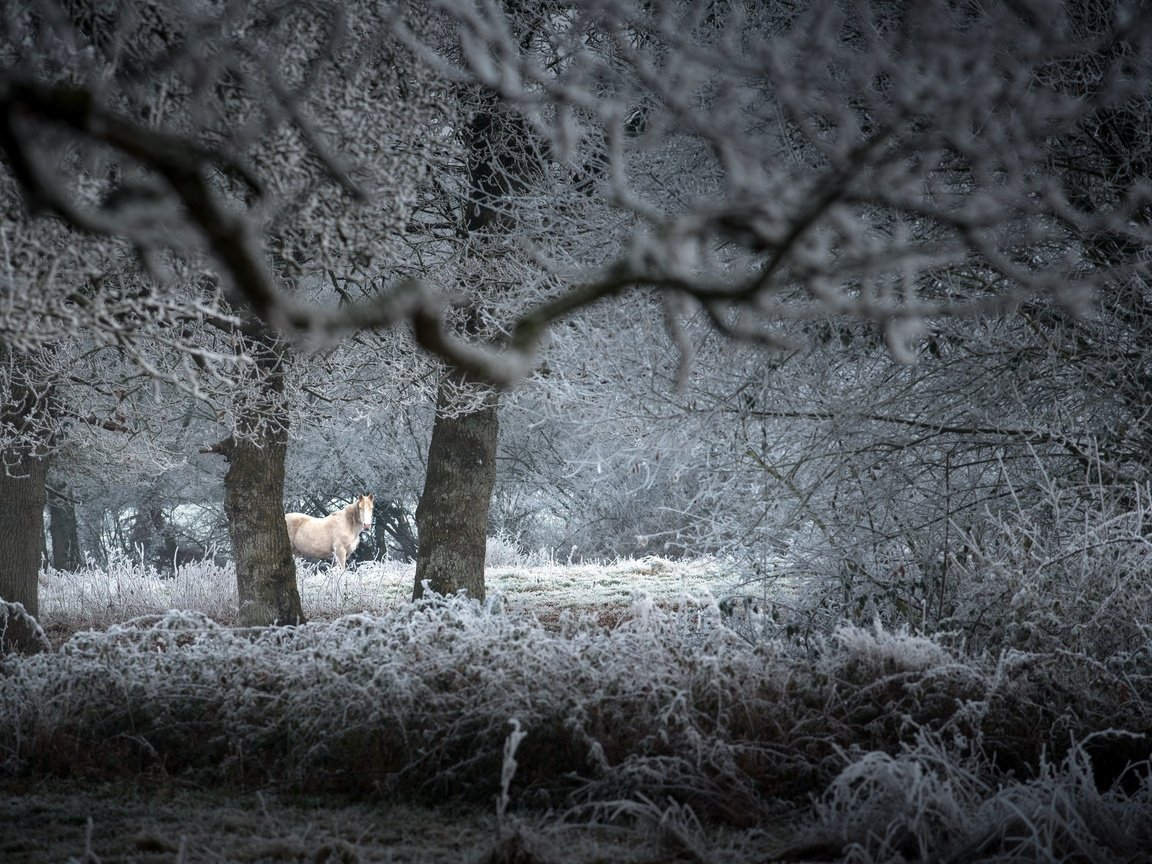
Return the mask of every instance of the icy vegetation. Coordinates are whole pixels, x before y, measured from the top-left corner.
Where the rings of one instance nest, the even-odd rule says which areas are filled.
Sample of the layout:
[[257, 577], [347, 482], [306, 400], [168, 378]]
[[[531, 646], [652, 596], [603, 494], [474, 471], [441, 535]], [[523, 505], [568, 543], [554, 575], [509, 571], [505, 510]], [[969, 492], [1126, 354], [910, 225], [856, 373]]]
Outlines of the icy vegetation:
[[[653, 860], [653, 855], [701, 861], [779, 860], [872, 861], [1134, 860], [1152, 845], [1152, 786], [1146, 764], [1152, 697], [1152, 646], [1103, 661], [1070, 651], [968, 653], [940, 639], [872, 626], [843, 625], [806, 641], [750, 638], [740, 619], [713, 598], [724, 586], [723, 565], [644, 560], [594, 567], [491, 567], [492, 600], [483, 606], [458, 597], [410, 603], [411, 568], [374, 563], [341, 575], [313, 568], [301, 577], [309, 625], [275, 629], [236, 629], [212, 618], [229, 604], [228, 572], [193, 568], [166, 582], [141, 569], [124, 568], [100, 584], [97, 571], [44, 575], [44, 621], [58, 638], [65, 620], [107, 627], [77, 631], [52, 652], [0, 661], [0, 771], [14, 788], [55, 778], [144, 783], [184, 789], [315, 796], [329, 807], [375, 802], [384, 809], [448, 806], [469, 824], [466, 860], [517, 861]], [[381, 848], [371, 831], [345, 827], [298, 842], [288, 860], [374, 860]], [[198, 860], [178, 838], [207, 832], [199, 826], [157, 840], [171, 860]], [[453, 854], [430, 842], [426, 855], [405, 860], [443, 860]], [[90, 828], [85, 844], [68, 854], [102, 854]], [[175, 599], [190, 602], [189, 610], [156, 611]], [[130, 610], [139, 616], [118, 624], [106, 621]]]
[[[486, 577], [487, 591], [510, 607], [554, 618], [562, 610], [595, 610], [607, 615], [626, 607], [638, 593], [663, 603], [723, 596], [736, 586], [735, 570], [718, 561], [673, 562], [657, 557], [600, 564], [567, 565], [544, 553], [525, 554], [498, 540], [490, 541]], [[138, 616], [161, 614], [171, 609], [195, 610], [222, 624], [236, 624], [236, 577], [232, 566], [217, 566], [208, 561], [182, 565], [167, 573], [123, 557], [106, 569], [91, 562], [76, 572], [43, 571], [40, 580], [41, 624], [60, 636], [82, 629], [106, 627]], [[415, 565], [395, 562], [366, 562], [342, 572], [328, 565], [297, 561], [298, 581], [304, 612], [309, 619], [329, 620], [352, 613], [382, 613], [405, 604], [412, 596]]]

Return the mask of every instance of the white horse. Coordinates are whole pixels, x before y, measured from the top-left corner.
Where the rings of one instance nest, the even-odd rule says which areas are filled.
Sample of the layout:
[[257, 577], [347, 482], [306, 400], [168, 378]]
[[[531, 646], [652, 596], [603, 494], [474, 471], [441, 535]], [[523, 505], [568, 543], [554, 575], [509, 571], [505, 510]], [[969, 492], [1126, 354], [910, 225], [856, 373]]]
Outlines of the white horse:
[[332, 558], [339, 566], [340, 570], [345, 570], [347, 558], [358, 546], [360, 533], [370, 529], [373, 515], [374, 495], [362, 494], [348, 506], [323, 518], [316, 518], [300, 512], [286, 513], [285, 518], [289, 538], [293, 549], [296, 553], [313, 558]]

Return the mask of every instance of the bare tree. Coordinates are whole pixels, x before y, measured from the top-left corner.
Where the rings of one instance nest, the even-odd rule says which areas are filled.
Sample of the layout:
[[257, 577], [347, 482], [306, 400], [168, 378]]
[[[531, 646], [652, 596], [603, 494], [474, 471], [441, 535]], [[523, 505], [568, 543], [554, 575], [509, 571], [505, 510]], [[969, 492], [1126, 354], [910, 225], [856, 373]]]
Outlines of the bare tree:
[[[32, 617], [38, 612], [38, 575], [44, 549], [44, 509], [48, 501], [47, 479], [52, 461], [64, 446], [96, 432], [128, 433], [128, 426], [112, 412], [100, 412], [102, 400], [90, 380], [91, 356], [79, 351], [79, 340], [70, 339], [49, 347], [19, 351], [0, 340], [0, 483], [5, 491], [0, 512], [0, 531], [4, 546], [4, 566], [0, 568], [0, 597], [10, 603], [20, 603]], [[62, 553], [75, 536], [74, 524], [70, 531], [57, 531], [55, 551]], [[53, 529], [64, 527], [54, 515]], [[34, 642], [18, 647], [34, 647], [40, 643]]]
[[[498, 392], [467, 369], [453, 365], [439, 384], [424, 487], [415, 516], [421, 542], [415, 577], [414, 599], [423, 595], [425, 584], [436, 593], [451, 594], [462, 589], [477, 600], [485, 599], [484, 566], [490, 503], [495, 482], [498, 433]], [[467, 169], [466, 191], [459, 219], [464, 248], [460, 254], [478, 261], [471, 271], [492, 282], [471, 287], [472, 301], [459, 325], [460, 332], [474, 339], [484, 338], [485, 301], [500, 303], [500, 281], [491, 277], [502, 273], [501, 260], [518, 252], [509, 240], [517, 232], [515, 199], [532, 189], [532, 180], [542, 175], [543, 157], [523, 117], [489, 96], [480, 101], [466, 129]], [[531, 21], [522, 39], [531, 39]]]

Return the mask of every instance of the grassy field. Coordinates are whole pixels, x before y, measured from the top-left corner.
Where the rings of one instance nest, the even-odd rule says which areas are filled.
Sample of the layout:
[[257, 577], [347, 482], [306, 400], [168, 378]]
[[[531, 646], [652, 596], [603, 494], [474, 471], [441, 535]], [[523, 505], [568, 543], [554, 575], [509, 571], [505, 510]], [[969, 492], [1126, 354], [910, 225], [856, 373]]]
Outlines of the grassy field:
[[[552, 619], [565, 610], [610, 615], [625, 611], [636, 597], [644, 596], [662, 605], [690, 602], [710, 602], [739, 588], [735, 570], [716, 560], [672, 561], [656, 557], [596, 564], [566, 565], [551, 562], [513, 561], [509, 554], [502, 563], [489, 565], [485, 574], [489, 599], [507, 607]], [[160, 614], [170, 609], [199, 611], [221, 624], [235, 623], [236, 581], [232, 569], [206, 563], [183, 566], [171, 575], [124, 560], [110, 569], [92, 566], [76, 572], [44, 571], [40, 581], [41, 624], [58, 639], [80, 629], [103, 628], [144, 615]], [[407, 604], [413, 594], [414, 565], [394, 562], [366, 562], [341, 573], [329, 565], [298, 562], [298, 578], [303, 608], [309, 620], [330, 621], [343, 615], [359, 613], [380, 614]]]

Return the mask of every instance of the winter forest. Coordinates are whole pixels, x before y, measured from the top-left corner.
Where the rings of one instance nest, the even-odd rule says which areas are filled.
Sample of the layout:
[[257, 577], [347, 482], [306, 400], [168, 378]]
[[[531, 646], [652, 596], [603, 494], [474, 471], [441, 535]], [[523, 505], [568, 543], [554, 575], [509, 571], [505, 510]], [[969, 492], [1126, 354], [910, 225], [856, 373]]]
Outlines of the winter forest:
[[[0, 5], [0, 861], [105, 862], [852, 862], [1149, 861], [1152, 837], [1152, 15], [1136, 0], [30, 0]], [[343, 567], [328, 535], [306, 555], [288, 512], [342, 520], [358, 542]]]

